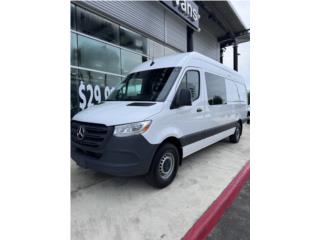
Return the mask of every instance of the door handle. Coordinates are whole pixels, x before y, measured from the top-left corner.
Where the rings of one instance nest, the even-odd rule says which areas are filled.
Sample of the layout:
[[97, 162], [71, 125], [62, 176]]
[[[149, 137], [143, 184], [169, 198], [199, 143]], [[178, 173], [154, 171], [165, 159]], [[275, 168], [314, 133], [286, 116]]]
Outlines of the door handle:
[[202, 108], [198, 108], [197, 111], [198, 112], [202, 112], [203, 111]]

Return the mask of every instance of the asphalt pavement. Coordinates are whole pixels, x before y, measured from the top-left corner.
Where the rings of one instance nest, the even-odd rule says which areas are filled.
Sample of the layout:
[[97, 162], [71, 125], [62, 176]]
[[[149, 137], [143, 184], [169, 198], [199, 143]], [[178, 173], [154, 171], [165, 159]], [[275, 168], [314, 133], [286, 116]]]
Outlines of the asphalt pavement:
[[207, 240], [250, 240], [250, 180], [248, 180], [233, 203], [230, 208], [226, 210], [226, 211], [212, 232], [208, 236]]

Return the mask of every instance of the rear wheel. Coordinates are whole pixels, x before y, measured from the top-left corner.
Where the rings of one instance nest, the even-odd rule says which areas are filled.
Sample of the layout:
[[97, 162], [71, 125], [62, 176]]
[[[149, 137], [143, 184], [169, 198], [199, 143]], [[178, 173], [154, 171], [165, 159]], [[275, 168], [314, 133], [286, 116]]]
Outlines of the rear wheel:
[[229, 137], [230, 142], [233, 143], [238, 143], [240, 139], [241, 135], [241, 124], [238, 122], [237, 121], [236, 128], [234, 134]]
[[154, 157], [151, 168], [149, 172], [146, 177], [146, 180], [153, 186], [157, 188], [163, 188], [169, 185], [174, 179], [176, 175], [178, 168], [179, 158], [179, 154], [178, 150], [176, 146], [170, 143], [165, 144], [159, 148]]

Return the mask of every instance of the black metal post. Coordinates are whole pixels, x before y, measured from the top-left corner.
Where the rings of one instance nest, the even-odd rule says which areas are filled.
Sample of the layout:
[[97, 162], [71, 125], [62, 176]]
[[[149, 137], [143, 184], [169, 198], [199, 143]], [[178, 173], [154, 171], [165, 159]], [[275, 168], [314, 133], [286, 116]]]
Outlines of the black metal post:
[[233, 66], [235, 71], [238, 71], [238, 46], [236, 40], [233, 45]]
[[194, 30], [188, 26], [187, 27], [187, 52], [192, 52], [193, 50], [193, 34]]
[[220, 47], [220, 63], [223, 64], [223, 58], [224, 48], [222, 47]]

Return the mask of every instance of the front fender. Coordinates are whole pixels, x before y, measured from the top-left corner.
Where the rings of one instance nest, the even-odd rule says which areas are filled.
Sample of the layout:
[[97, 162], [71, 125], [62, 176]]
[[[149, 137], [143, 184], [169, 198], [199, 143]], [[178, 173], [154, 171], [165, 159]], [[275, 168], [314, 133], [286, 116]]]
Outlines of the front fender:
[[152, 144], [159, 144], [161, 143], [166, 139], [170, 137], [174, 137], [178, 139], [180, 139], [183, 135], [182, 131], [178, 128], [173, 126], [164, 127], [164, 125], [161, 129], [161, 126], [155, 126], [155, 127], [150, 129], [145, 133], [143, 135], [148, 142]]

